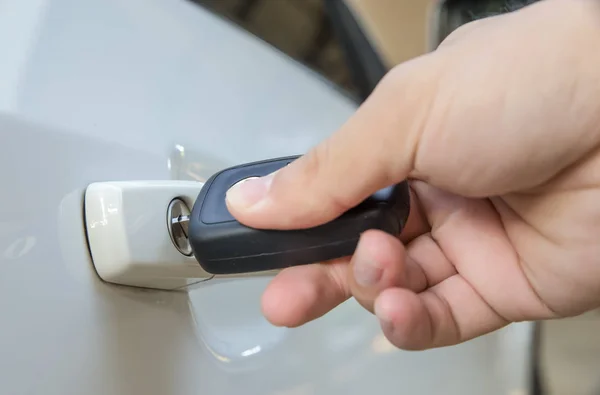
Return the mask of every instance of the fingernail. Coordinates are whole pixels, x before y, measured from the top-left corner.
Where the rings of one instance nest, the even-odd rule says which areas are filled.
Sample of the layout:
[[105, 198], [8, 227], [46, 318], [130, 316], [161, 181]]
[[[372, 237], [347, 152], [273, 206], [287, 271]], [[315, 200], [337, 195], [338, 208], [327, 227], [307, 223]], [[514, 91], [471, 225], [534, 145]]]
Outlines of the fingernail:
[[358, 284], [364, 287], [369, 287], [373, 286], [377, 284], [381, 278], [383, 273], [383, 269], [378, 265], [378, 263], [371, 260], [358, 258], [354, 263], [353, 268], [355, 280]]
[[386, 298], [379, 297], [375, 301], [373, 308], [376, 316], [381, 322], [383, 324], [388, 324], [392, 322], [392, 312], [394, 307]]
[[238, 209], [246, 209], [255, 205], [265, 198], [268, 192], [275, 173], [273, 173], [266, 176], [258, 178], [249, 179], [246, 181], [238, 183], [229, 189], [226, 194], [226, 200], [228, 204], [237, 208]]

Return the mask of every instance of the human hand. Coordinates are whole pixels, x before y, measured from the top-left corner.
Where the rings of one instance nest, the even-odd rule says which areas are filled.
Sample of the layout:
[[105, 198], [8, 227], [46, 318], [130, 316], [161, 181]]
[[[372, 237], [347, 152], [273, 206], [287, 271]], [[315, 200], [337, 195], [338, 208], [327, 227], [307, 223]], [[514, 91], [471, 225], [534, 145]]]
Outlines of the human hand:
[[273, 324], [294, 327], [319, 317], [352, 296], [379, 318], [386, 337], [398, 347], [415, 350], [456, 344], [503, 327], [511, 322], [570, 316], [600, 306], [600, 2], [593, 0], [546, 0], [513, 13], [477, 21], [458, 29], [434, 52], [399, 65], [388, 74], [357, 112], [331, 137], [276, 174], [241, 184], [228, 193], [227, 203], [232, 214], [243, 223], [257, 228], [292, 229], [311, 227], [330, 221], [379, 189], [410, 178], [412, 211], [406, 228], [398, 239], [374, 229], [363, 234], [353, 257], [337, 261], [289, 268], [278, 274], [265, 291], [262, 302], [264, 314]]

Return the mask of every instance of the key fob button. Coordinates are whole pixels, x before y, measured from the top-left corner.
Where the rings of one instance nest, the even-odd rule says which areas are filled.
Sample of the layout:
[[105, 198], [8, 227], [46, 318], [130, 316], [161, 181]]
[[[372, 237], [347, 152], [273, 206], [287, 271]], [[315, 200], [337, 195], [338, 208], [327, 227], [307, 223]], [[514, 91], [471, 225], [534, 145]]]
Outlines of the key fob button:
[[247, 177], [249, 178], [245, 178], [235, 183], [231, 188], [235, 187], [249, 180], [253, 179], [257, 179], [260, 177]]
[[200, 195], [203, 195], [201, 203], [200, 218], [203, 223], [207, 225], [233, 221], [237, 222], [233, 216], [229, 213], [225, 201], [227, 191], [236, 184], [248, 179], [265, 176], [277, 170], [291, 161], [286, 159], [246, 164], [223, 170], [215, 175], [207, 181]]

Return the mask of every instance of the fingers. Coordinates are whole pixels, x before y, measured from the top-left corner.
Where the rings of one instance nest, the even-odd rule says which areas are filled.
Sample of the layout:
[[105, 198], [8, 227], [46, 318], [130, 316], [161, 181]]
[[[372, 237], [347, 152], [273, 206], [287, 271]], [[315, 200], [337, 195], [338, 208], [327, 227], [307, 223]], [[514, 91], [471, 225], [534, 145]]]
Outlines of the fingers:
[[280, 272], [269, 285], [263, 294], [262, 303], [263, 314], [273, 324], [279, 326], [296, 327], [320, 317], [336, 307], [353, 295], [361, 305], [372, 312], [374, 301], [382, 290], [391, 287], [403, 287], [419, 292], [427, 287], [427, 277], [435, 277], [435, 274], [425, 273], [418, 264], [407, 255], [403, 245], [398, 239], [382, 231], [372, 230], [364, 232], [349, 265], [347, 258], [328, 263], [291, 267]]
[[348, 259], [328, 263], [291, 267], [280, 272], [269, 284], [262, 297], [262, 308], [264, 316], [275, 326], [296, 327], [320, 317], [342, 303], [350, 297], [350, 291], [346, 276]]
[[[434, 286], [457, 273], [456, 268], [446, 256], [437, 243], [432, 237], [431, 233], [426, 233], [413, 240], [407, 247], [407, 253], [410, 261], [418, 266], [423, 273], [427, 285], [425, 288]], [[411, 289], [417, 292], [417, 289]]]
[[[397, 347], [410, 350], [419, 350], [456, 344], [499, 328], [519, 316], [515, 311], [500, 306], [517, 306], [516, 310], [530, 309], [531, 297], [523, 286], [523, 275], [515, 271], [515, 256], [499, 219], [488, 201], [468, 199], [446, 193], [421, 182], [414, 182], [412, 186], [419, 196], [419, 203], [431, 227], [431, 231], [417, 237], [407, 244], [405, 262], [414, 262], [422, 271], [426, 284], [426, 289], [411, 289], [401, 286], [389, 287], [379, 291], [374, 303], [374, 310], [388, 339]], [[497, 303], [508, 300], [512, 303]], [[502, 283], [502, 290], [497, 286]]]
[[376, 230], [370, 230], [363, 234], [349, 265], [348, 280], [351, 292], [358, 302], [369, 311], [373, 311], [373, 303], [381, 291], [390, 287], [405, 287], [418, 292], [426, 288], [427, 284], [426, 276], [421, 268], [407, 256], [405, 248], [398, 239], [384, 232]]
[[424, 56], [403, 64], [387, 75], [373, 93], [350, 119], [332, 136], [286, 167], [267, 177], [250, 180], [235, 187], [227, 193], [227, 204], [230, 211], [240, 222], [256, 228], [285, 229], [295, 229], [311, 227], [330, 221], [382, 188], [404, 180], [411, 170], [419, 135], [426, 120], [429, 103], [433, 98], [434, 67], [428, 57]]
[[382, 292], [375, 303], [375, 312], [381, 323], [382, 330], [390, 342], [401, 349], [410, 350], [421, 350], [457, 344], [498, 329], [509, 323], [497, 314], [460, 275], [455, 275], [419, 294], [403, 288], [391, 288]]
[[[363, 307], [372, 312], [374, 300], [383, 289], [394, 286], [404, 286], [416, 292], [426, 289], [428, 282], [427, 276], [438, 276], [441, 274], [428, 274], [406, 251], [402, 242], [407, 243], [414, 239], [418, 239], [430, 229], [426, 216], [422, 211], [418, 200], [411, 187], [410, 193], [411, 201], [411, 211], [404, 230], [401, 235], [401, 240], [382, 231], [372, 230], [363, 233], [351, 261], [348, 273], [348, 281], [352, 294]], [[446, 268], [445, 272], [452, 272], [453, 266], [447, 262], [451, 269]], [[428, 252], [424, 251], [423, 256], [428, 256]], [[419, 241], [418, 246], [425, 245]], [[435, 253], [440, 254], [439, 247]], [[418, 252], [423, 249], [419, 247]]]

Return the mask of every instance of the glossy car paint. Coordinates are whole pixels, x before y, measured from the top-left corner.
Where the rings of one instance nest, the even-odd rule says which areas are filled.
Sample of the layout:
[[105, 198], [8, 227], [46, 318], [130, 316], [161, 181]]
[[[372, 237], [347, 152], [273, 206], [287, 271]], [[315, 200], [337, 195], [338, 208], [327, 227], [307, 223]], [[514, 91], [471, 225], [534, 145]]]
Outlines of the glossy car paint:
[[356, 105], [321, 78], [246, 33], [195, 6], [181, 0], [0, 0], [0, 177], [3, 186], [0, 198], [0, 386], [1, 394], [87, 395], [282, 394], [524, 394], [528, 385], [531, 325], [521, 324], [456, 347], [417, 353], [397, 351], [384, 340], [374, 318], [350, 300], [322, 319], [297, 329], [271, 327], [260, 314], [259, 298], [269, 278], [255, 277], [203, 284], [187, 294], [110, 285], [99, 280], [88, 255], [82, 215], [82, 194], [88, 183], [110, 180], [170, 179], [203, 180], [225, 166], [270, 157], [302, 153], [341, 125], [352, 113]]

